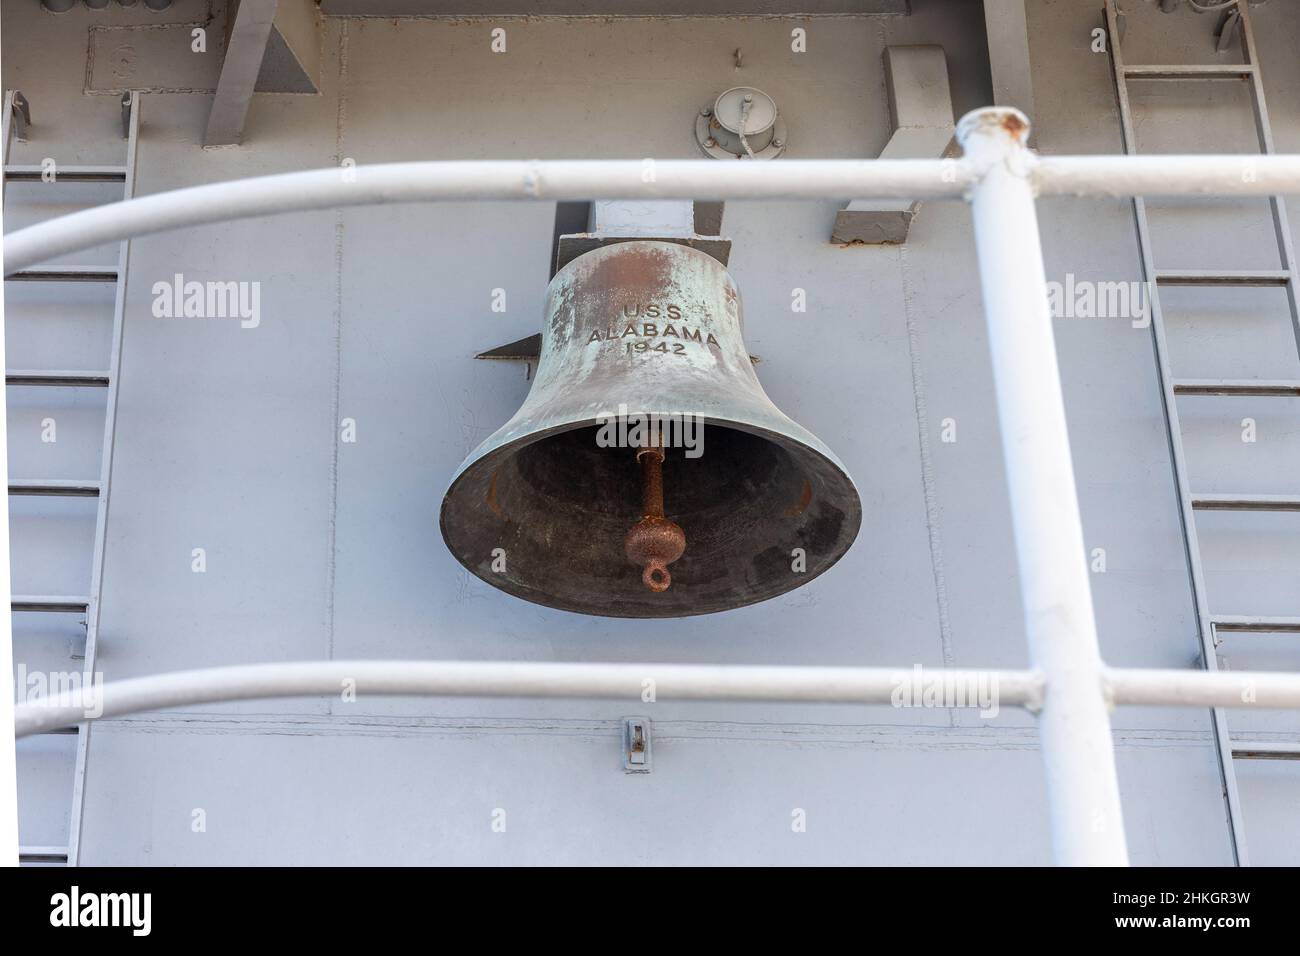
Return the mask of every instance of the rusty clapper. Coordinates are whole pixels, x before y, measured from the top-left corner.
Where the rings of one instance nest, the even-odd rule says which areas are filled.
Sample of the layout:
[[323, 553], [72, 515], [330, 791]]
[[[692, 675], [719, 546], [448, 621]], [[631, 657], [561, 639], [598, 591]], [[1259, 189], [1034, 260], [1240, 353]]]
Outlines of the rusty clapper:
[[686, 537], [680, 526], [664, 516], [662, 466], [665, 455], [662, 447], [657, 445], [637, 449], [636, 458], [642, 468], [642, 517], [627, 533], [624, 543], [625, 552], [629, 561], [643, 568], [642, 579], [645, 586], [655, 592], [666, 591], [671, 585], [671, 575], [667, 566], [680, 558], [686, 549]]
[[861, 501], [842, 464], [819, 439], [784, 415], [764, 394], [743, 341], [740, 296], [726, 268], [707, 254], [679, 244], [632, 240], [600, 247], [577, 258], [559, 271], [549, 286], [541, 355], [529, 394], [516, 414], [467, 458], [453, 478], [441, 506], [441, 530], [450, 550], [476, 577], [531, 602], [582, 613], [622, 617], [676, 617], [727, 610], [771, 598], [807, 583], [835, 563], [851, 545], [861, 525]]

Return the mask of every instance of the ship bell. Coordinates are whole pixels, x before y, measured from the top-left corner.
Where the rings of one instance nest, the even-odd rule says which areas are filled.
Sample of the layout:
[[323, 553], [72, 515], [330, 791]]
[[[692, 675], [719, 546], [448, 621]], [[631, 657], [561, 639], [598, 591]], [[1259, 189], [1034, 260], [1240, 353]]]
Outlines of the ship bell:
[[764, 393], [742, 337], [742, 308], [737, 286], [722, 264], [702, 251], [669, 242], [631, 241], [606, 245], [580, 256], [560, 270], [549, 285], [540, 356], [530, 393], [516, 414], [469, 455], [452, 480], [441, 506], [441, 531], [450, 550], [472, 573], [495, 587], [531, 602], [581, 613], [619, 617], [681, 617], [742, 607], [796, 589], [830, 568], [850, 547], [861, 525], [861, 500], [843, 465], [818, 438], [782, 413]]

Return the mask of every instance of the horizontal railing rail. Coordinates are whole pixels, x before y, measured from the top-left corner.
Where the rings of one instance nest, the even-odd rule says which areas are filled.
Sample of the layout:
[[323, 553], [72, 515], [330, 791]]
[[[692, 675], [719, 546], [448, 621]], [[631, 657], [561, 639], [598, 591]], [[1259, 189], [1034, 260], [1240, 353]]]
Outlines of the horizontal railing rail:
[[[350, 166], [272, 175], [191, 187], [94, 207], [12, 232], [4, 237], [4, 266], [6, 276], [59, 256], [113, 241], [224, 221], [350, 206], [443, 201], [650, 199], [736, 200], [961, 199], [983, 174], [980, 162], [967, 158], [936, 160], [783, 160], [778, 163], [720, 163], [709, 160], [442, 161]], [[1039, 157], [1025, 150], [1020, 155], [1024, 174], [1039, 195], [1110, 196], [1263, 196], [1300, 191], [1300, 156], [1107, 156]]]
[[[17, 704], [14, 729], [18, 738], [48, 732], [88, 721], [177, 707], [244, 700], [347, 695], [350, 700], [373, 696], [413, 696], [611, 699], [633, 702], [688, 700], [958, 707], [982, 709], [1010, 706], [1041, 710], [1046, 686], [1042, 674], [1034, 670], [708, 665], [646, 663], [469, 662], [405, 660], [357, 660], [266, 663], [176, 672], [87, 686]], [[1272, 709], [1300, 708], [1300, 673], [1220, 672], [1106, 668], [1103, 672], [1103, 690], [1111, 704]]]

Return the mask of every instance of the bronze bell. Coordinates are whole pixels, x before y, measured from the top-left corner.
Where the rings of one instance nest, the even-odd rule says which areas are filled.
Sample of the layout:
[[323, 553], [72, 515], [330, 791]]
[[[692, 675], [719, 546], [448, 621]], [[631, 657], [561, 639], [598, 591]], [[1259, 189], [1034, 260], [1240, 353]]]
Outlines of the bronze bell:
[[733, 279], [715, 258], [681, 244], [631, 240], [596, 248], [561, 268], [550, 284], [540, 357], [531, 390], [518, 412], [469, 456], [453, 479], [441, 507], [441, 531], [450, 550], [472, 573], [504, 591], [536, 603], [581, 613], [622, 617], [678, 617], [736, 608], [777, 596], [811, 580], [834, 564], [850, 547], [861, 525], [861, 500], [842, 464], [819, 439], [784, 415], [763, 392], [742, 338], [741, 304]]

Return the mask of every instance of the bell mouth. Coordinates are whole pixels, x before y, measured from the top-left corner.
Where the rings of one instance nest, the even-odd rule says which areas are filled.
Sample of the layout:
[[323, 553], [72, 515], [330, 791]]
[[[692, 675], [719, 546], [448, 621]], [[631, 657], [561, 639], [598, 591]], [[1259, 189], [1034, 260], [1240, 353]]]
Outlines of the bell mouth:
[[698, 457], [688, 457], [689, 448], [666, 446], [662, 469], [664, 515], [685, 532], [686, 551], [670, 565], [671, 585], [661, 592], [650, 589], [624, 551], [625, 535], [642, 516], [641, 473], [634, 447], [600, 447], [597, 422], [576, 422], [528, 435], [493, 449], [464, 467], [444, 496], [439, 524], [449, 549], [466, 568], [489, 584], [530, 602], [589, 615], [636, 618], [683, 617], [732, 609], [767, 600], [805, 584], [828, 569], [849, 549], [861, 525], [861, 503], [852, 482], [839, 464], [816, 449], [784, 435], [744, 423], [706, 419]]

